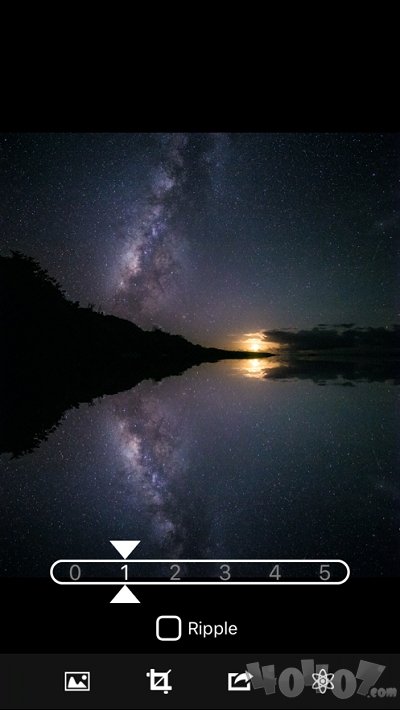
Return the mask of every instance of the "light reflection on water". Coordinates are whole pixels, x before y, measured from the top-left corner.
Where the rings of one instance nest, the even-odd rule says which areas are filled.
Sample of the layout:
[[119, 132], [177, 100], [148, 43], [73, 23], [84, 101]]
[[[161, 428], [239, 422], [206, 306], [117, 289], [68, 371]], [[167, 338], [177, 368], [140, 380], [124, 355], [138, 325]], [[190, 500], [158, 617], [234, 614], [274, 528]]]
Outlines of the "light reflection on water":
[[237, 373], [249, 378], [254, 378], [263, 379], [268, 376], [268, 371], [274, 369], [285, 366], [285, 362], [277, 357], [273, 357], [269, 358], [253, 358], [237, 361], [232, 361], [233, 372]]

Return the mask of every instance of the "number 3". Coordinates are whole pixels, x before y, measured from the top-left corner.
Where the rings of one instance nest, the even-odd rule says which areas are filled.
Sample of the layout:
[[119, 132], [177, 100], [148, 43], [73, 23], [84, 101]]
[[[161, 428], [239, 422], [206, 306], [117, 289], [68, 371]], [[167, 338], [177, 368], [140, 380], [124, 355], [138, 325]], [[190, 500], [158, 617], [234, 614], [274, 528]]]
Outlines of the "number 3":
[[221, 581], [229, 581], [231, 577], [230, 570], [230, 565], [226, 564], [220, 565], [220, 569], [222, 573], [219, 577]]

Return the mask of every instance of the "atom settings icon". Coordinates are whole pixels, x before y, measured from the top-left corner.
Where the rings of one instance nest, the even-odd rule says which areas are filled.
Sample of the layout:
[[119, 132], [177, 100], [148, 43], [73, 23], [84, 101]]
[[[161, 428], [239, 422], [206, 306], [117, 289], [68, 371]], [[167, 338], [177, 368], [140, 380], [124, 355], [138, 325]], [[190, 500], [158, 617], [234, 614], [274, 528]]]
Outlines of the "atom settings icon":
[[312, 674], [312, 678], [314, 682], [311, 688], [319, 692], [325, 694], [328, 689], [333, 691], [334, 687], [333, 681], [334, 673], [327, 673], [323, 667], [319, 672]]

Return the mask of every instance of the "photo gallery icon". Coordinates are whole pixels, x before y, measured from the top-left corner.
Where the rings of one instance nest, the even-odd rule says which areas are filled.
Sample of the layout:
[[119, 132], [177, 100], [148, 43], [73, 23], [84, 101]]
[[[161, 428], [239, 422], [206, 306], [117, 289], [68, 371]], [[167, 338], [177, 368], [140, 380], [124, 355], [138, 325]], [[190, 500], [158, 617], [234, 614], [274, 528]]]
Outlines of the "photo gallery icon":
[[70, 672], [64, 672], [64, 691], [90, 691], [90, 672], [86, 671], [82, 671], [78, 672], [68, 671]]

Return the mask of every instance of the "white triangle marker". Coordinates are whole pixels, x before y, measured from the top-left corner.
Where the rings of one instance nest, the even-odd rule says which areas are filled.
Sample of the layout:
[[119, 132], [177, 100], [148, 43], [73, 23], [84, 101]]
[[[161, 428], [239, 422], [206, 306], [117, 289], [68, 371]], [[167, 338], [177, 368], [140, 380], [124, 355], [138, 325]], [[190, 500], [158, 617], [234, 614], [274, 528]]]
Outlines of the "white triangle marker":
[[110, 540], [111, 543], [125, 560], [137, 546], [141, 542], [138, 540]]
[[137, 598], [125, 584], [118, 592], [114, 598], [109, 602], [112, 603], [124, 604], [129, 603], [141, 603]]

